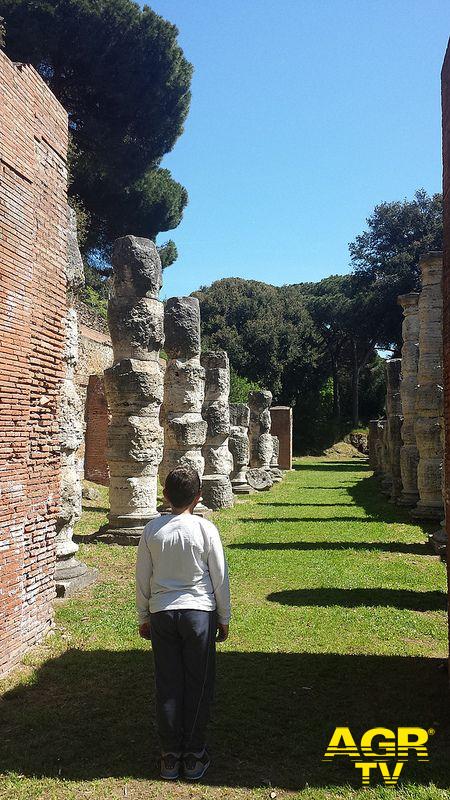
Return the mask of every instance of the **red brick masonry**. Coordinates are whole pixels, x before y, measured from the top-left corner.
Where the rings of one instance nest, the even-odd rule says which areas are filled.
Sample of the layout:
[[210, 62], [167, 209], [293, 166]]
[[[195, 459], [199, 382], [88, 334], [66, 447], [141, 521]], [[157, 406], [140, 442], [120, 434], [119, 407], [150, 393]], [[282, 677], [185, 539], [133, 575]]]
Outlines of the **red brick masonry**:
[[86, 479], [104, 485], [109, 485], [109, 474], [108, 463], [106, 459], [109, 415], [105, 393], [103, 377], [95, 375], [91, 375], [88, 382], [85, 412], [86, 431], [85, 437], [84, 475]]
[[55, 595], [53, 575], [55, 562], [55, 525], [60, 489], [60, 459], [57, 407], [63, 373], [63, 318], [66, 312], [67, 208], [66, 189], [67, 115], [35, 70], [29, 66], [12, 64], [0, 51], [0, 425], [0, 676], [18, 663], [25, 651], [40, 640], [52, 625], [52, 601]]
[[[442, 70], [442, 119], [443, 141], [443, 182], [444, 216], [443, 271], [443, 346], [444, 398], [445, 452], [444, 470], [445, 474], [445, 498], [447, 535], [450, 539], [450, 43], [449, 43]], [[450, 586], [450, 544], [447, 544], [447, 566], [449, 586]], [[450, 616], [449, 618], [449, 632], [450, 630]]]
[[292, 469], [292, 407], [275, 406], [270, 408], [271, 420], [271, 433], [278, 437], [280, 443], [279, 464], [280, 468], [286, 470]]

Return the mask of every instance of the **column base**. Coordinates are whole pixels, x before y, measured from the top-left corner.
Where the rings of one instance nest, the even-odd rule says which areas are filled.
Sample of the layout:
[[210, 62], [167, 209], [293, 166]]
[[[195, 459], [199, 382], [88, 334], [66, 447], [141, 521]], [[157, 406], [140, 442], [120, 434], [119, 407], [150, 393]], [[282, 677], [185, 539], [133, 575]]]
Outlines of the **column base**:
[[246, 495], [255, 493], [255, 490], [247, 483], [242, 483], [234, 484], [231, 482], [233, 494], [240, 495], [238, 494]]
[[273, 480], [274, 483], [277, 483], [282, 482], [283, 478], [282, 470], [277, 467], [271, 467], [270, 470]]
[[410, 511], [411, 516], [415, 519], [419, 519], [435, 521], [440, 521], [444, 514], [444, 510], [443, 505], [435, 505], [437, 506], [428, 505], [419, 501], [416, 507]]
[[446, 531], [444, 528], [441, 527], [435, 531], [431, 534], [429, 534], [429, 542], [432, 548], [437, 555], [444, 559], [446, 558], [446, 554], [448, 538]]
[[412, 507], [416, 506], [419, 500], [419, 497], [417, 493], [410, 492], [410, 493], [403, 491], [397, 500], [397, 505], [407, 507]]
[[98, 575], [98, 569], [91, 568], [79, 561], [73, 555], [66, 559], [58, 559], [55, 570], [55, 580], [57, 597], [68, 597], [73, 595], [96, 582]]
[[251, 468], [246, 472], [247, 481], [251, 487], [257, 491], [267, 491], [271, 489], [273, 485], [273, 479], [269, 470], [264, 468]]
[[145, 526], [150, 521], [160, 516], [157, 511], [147, 516], [132, 518], [128, 517], [110, 516], [109, 522], [100, 528], [98, 532], [95, 536], [95, 540], [110, 544], [131, 545], [138, 545]]

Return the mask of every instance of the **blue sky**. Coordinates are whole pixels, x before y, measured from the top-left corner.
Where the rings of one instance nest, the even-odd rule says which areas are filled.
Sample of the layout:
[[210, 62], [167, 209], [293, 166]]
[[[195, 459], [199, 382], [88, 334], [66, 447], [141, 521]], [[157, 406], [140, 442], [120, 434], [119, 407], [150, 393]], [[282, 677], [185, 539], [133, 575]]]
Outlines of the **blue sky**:
[[164, 273], [163, 297], [188, 293], [221, 277], [238, 276], [279, 284], [312, 280], [348, 271], [348, 243], [364, 228], [365, 220], [377, 203], [411, 196], [421, 186], [431, 193], [441, 190], [440, 119], [440, 70], [450, 29], [449, 0], [242, 0], [151, 0], [150, 7], [179, 27], [179, 42], [194, 67], [191, 110], [183, 134], [163, 163], [189, 191], [190, 201], [180, 226], [157, 240], [175, 239], [180, 259]]

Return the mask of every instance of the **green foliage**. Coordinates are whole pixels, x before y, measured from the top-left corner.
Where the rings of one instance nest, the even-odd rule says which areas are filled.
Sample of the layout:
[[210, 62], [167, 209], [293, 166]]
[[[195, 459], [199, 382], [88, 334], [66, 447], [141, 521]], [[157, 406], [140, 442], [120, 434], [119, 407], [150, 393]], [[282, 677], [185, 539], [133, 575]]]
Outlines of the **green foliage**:
[[81, 291], [81, 298], [84, 303], [95, 310], [99, 315], [105, 319], [107, 319], [107, 299], [100, 296], [98, 292], [94, 288], [87, 286]]
[[256, 281], [230, 278], [216, 282], [193, 293], [201, 301], [202, 335], [205, 349], [225, 349], [228, 353], [231, 364], [238, 374], [271, 390], [277, 402], [294, 403], [307, 385], [318, 379], [317, 373], [318, 337], [304, 303], [301, 293], [297, 287], [276, 287]]
[[146, 6], [142, 8], [131, 0], [32, 0], [0, 0], [0, 13], [6, 21], [6, 52], [12, 60], [29, 62], [34, 65], [68, 112], [71, 137], [70, 158], [70, 196], [79, 200], [85, 210], [87, 223], [84, 250], [95, 252], [107, 260], [112, 242], [116, 237], [130, 233], [154, 239], [159, 232], [169, 230], [178, 225], [188, 198], [186, 190], [172, 178], [169, 171], [160, 167], [162, 157], [172, 149], [183, 128], [190, 102], [191, 65], [187, 62], [177, 41], [178, 29]]
[[177, 248], [173, 240], [169, 240], [162, 245], [158, 247], [159, 256], [160, 256], [162, 268], [163, 270], [174, 263], [178, 257], [178, 253]]
[[367, 220], [367, 230], [357, 237], [349, 246], [356, 290], [359, 299], [365, 301], [360, 303], [361, 315], [376, 331], [376, 345], [388, 349], [401, 346], [401, 310], [397, 304], [397, 296], [420, 289], [420, 277], [419, 260], [422, 255], [430, 251], [443, 250], [442, 194], [430, 196], [422, 190], [415, 193], [414, 199], [379, 204]]
[[231, 365], [230, 370], [230, 394], [229, 399], [231, 403], [247, 403], [249, 391], [258, 390], [262, 388], [257, 382], [250, 381], [246, 378], [239, 375]]

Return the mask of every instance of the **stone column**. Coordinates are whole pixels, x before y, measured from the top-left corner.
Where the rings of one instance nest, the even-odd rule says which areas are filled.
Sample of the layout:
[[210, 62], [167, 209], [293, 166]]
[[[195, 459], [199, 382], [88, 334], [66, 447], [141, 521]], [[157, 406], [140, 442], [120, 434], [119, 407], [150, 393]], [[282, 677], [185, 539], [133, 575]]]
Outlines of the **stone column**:
[[108, 322], [113, 348], [114, 359], [113, 366], [105, 370], [105, 390], [111, 417], [108, 432], [108, 460], [110, 476], [110, 503], [109, 524], [101, 536], [106, 540], [137, 544], [146, 523], [157, 515], [157, 473], [162, 454], [163, 432], [159, 422], [159, 414], [163, 390], [163, 375], [159, 360], [159, 352], [164, 343], [163, 321], [164, 312], [159, 293], [162, 283], [162, 270], [158, 251], [153, 241], [140, 237], [126, 236], [115, 240], [112, 257], [113, 278], [108, 308]]
[[272, 435], [273, 454], [270, 465], [270, 470], [273, 480], [273, 482], [278, 483], [282, 481], [283, 475], [278, 462], [280, 450], [280, 444], [279, 440], [277, 436]]
[[377, 472], [377, 454], [376, 452], [378, 439], [380, 431], [378, 424], [379, 421], [377, 419], [369, 421], [368, 443], [369, 459], [369, 464], [375, 475]]
[[250, 450], [249, 449], [248, 429], [250, 418], [250, 410], [248, 405], [241, 403], [230, 404], [230, 420], [231, 426], [228, 444], [233, 460], [233, 467], [231, 475], [231, 481], [232, 489], [235, 494], [249, 494], [254, 491], [247, 481], [247, 471], [249, 467]]
[[388, 453], [388, 457], [390, 466], [391, 486], [390, 496], [394, 502], [401, 495], [402, 488], [400, 464], [401, 436], [402, 420], [403, 422], [400, 391], [400, 375], [402, 363], [400, 359], [389, 359], [386, 363], [387, 391], [386, 401], [387, 421]]
[[383, 469], [384, 467], [383, 462], [384, 442], [383, 444], [384, 436], [384, 431], [386, 424], [386, 419], [378, 419], [377, 422], [377, 432], [375, 446], [376, 468], [374, 472], [374, 476], [381, 477], [383, 474]]
[[74, 525], [82, 516], [82, 482], [77, 455], [77, 451], [83, 439], [83, 409], [74, 382], [74, 374], [78, 359], [78, 325], [77, 314], [74, 304], [77, 292], [84, 283], [83, 265], [78, 246], [75, 212], [69, 207], [68, 212], [68, 252], [66, 276], [67, 280], [67, 299], [68, 305], [65, 323], [66, 330], [64, 356], [65, 374], [61, 388], [59, 414], [61, 453], [61, 506], [57, 521], [55, 582], [58, 596], [67, 596], [94, 582], [97, 576], [97, 570], [90, 569], [84, 564], [78, 561], [75, 556], [79, 548], [73, 540]]
[[386, 418], [383, 425], [381, 448], [381, 463], [382, 467], [381, 474], [381, 492], [386, 495], [390, 496], [392, 488], [392, 480], [389, 447], [389, 433], [388, 422]]
[[418, 453], [415, 430], [415, 416], [417, 389], [417, 376], [419, 353], [419, 338], [418, 293], [409, 293], [399, 297], [398, 302], [403, 310], [402, 337], [402, 363], [400, 389], [403, 418], [402, 432], [402, 444], [400, 454], [400, 461], [402, 484], [402, 492], [397, 501], [400, 505], [409, 506], [414, 506], [419, 498], [417, 484]]
[[250, 391], [248, 398], [248, 402], [250, 409], [249, 440], [250, 444], [250, 464], [251, 468], [261, 468], [270, 472], [270, 466], [273, 453], [273, 445], [271, 433], [271, 419], [269, 410], [272, 400], [272, 395], [270, 391], [266, 390]]
[[207, 432], [203, 452], [205, 463], [202, 485], [203, 500], [206, 506], [212, 510], [233, 507], [234, 501], [230, 478], [233, 462], [228, 446], [230, 427], [229, 399], [230, 381], [229, 359], [226, 351], [208, 351], [201, 353], [200, 360], [201, 364], [205, 370], [205, 393], [202, 414], [203, 418], [207, 423]]
[[442, 486], [443, 478], [443, 414], [442, 339], [442, 252], [431, 252], [422, 258], [420, 263], [422, 274], [422, 290], [418, 301], [419, 325], [419, 351], [415, 430], [419, 459], [417, 475], [419, 501], [412, 513], [414, 517], [426, 519], [441, 519], [443, 512]]
[[[206, 439], [207, 423], [202, 417], [205, 387], [205, 371], [200, 362], [200, 310], [198, 298], [193, 297], [173, 297], [166, 301], [164, 320], [165, 340], [165, 350], [168, 356], [164, 382], [164, 397], [161, 409], [161, 421], [164, 427], [164, 451], [159, 473], [162, 486], [170, 471], [179, 465], [187, 465], [195, 469], [202, 479], [204, 468], [204, 460], [202, 449]], [[195, 511], [200, 512], [205, 508], [199, 504]], [[167, 507], [163, 500], [163, 508]]]

